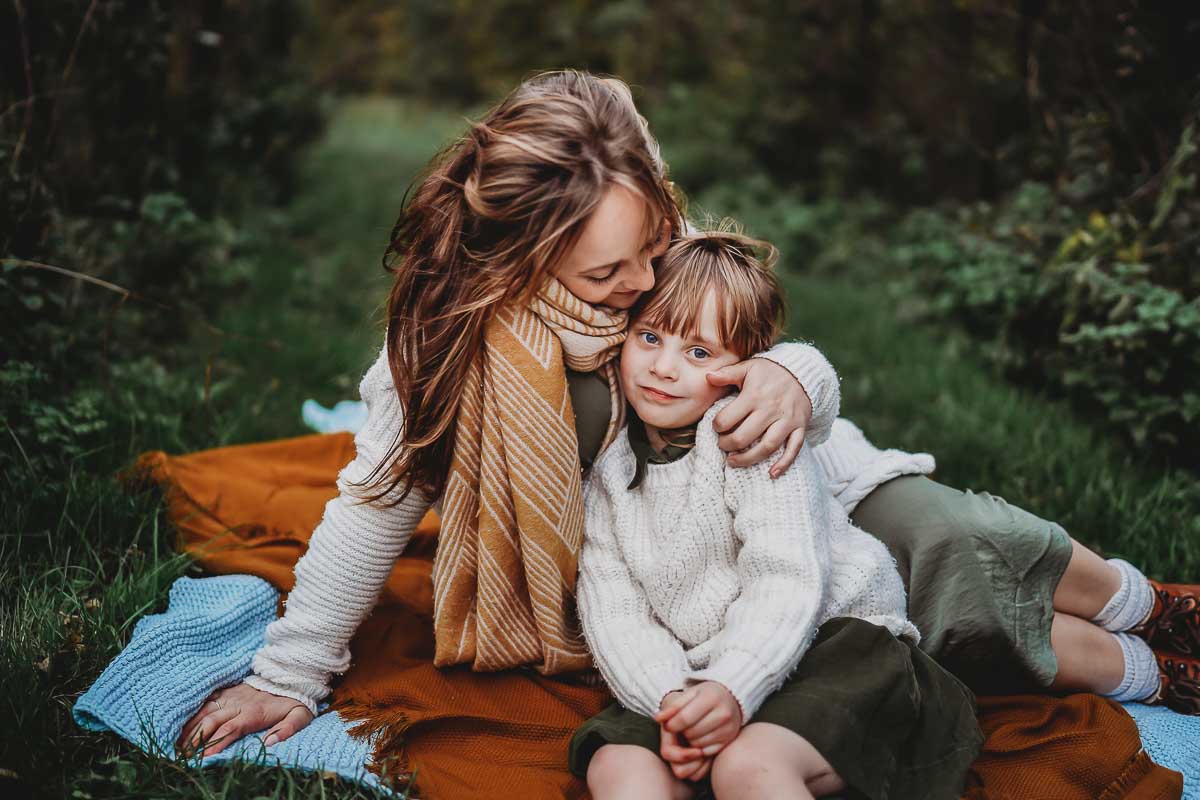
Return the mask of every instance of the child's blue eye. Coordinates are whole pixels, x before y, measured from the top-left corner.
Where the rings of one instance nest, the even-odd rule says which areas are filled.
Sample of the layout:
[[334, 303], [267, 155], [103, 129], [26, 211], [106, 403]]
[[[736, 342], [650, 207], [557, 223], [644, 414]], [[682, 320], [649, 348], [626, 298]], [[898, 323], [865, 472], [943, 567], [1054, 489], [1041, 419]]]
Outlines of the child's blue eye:
[[649, 331], [641, 331], [639, 334], [645, 343], [652, 345], [657, 344], [659, 341], [657, 335]]
[[703, 348], [695, 347], [690, 350], [692, 357], [698, 360], [702, 360], [707, 358], [711, 355]]

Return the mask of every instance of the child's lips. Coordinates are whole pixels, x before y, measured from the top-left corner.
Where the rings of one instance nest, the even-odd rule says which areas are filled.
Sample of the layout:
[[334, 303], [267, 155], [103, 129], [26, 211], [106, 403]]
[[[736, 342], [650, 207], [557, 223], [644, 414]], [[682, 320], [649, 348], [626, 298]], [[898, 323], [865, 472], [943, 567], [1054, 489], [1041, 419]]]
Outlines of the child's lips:
[[668, 402], [673, 400], [682, 399], [678, 396], [672, 395], [650, 387], [642, 386], [641, 388], [643, 392], [649, 399], [660, 402]]

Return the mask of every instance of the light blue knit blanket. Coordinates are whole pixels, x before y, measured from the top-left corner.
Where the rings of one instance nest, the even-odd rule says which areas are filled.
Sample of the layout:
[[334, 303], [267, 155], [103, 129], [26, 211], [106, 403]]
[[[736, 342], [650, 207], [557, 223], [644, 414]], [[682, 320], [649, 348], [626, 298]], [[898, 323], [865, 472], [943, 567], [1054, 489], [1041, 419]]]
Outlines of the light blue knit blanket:
[[1200, 717], [1179, 714], [1160, 706], [1149, 706], [1137, 703], [1124, 704], [1138, 726], [1144, 748], [1154, 762], [1181, 773], [1184, 778], [1183, 800], [1200, 800]]
[[[73, 707], [76, 723], [89, 730], [111, 730], [148, 752], [171, 758], [175, 756], [174, 743], [184, 724], [213, 690], [236, 683], [249, 672], [252, 655], [262, 645], [265, 626], [276, 617], [278, 594], [266, 581], [248, 574], [195, 579], [180, 577], [170, 589], [168, 609], [164, 613], [145, 617], [136, 625], [131, 641]], [[286, 741], [263, 748], [260, 733], [246, 737], [220, 753], [203, 759], [202, 766], [236, 758], [315, 771], [329, 771], [375, 787], [379, 780], [365, 769], [371, 743], [348, 736], [348, 724], [335, 713], [326, 712]], [[1139, 728], [1146, 751], [1155, 762], [1184, 774], [1184, 800], [1200, 800], [1200, 717], [1183, 716], [1161, 708], [1129, 703], [1126, 707]]]
[[[231, 575], [199, 579], [180, 577], [171, 587], [167, 611], [140, 619], [129, 643], [74, 706], [73, 715], [80, 727], [96, 731], [111, 730], [149, 753], [174, 759], [174, 744], [184, 724], [214, 690], [237, 683], [249, 673], [252, 656], [263, 643], [264, 629], [276, 616], [278, 593], [268, 582], [250, 575]], [[247, 736], [216, 755], [204, 758], [201, 767], [234, 759], [336, 774], [378, 788], [378, 778], [366, 770], [371, 742], [350, 737], [347, 723], [334, 712], [326, 712], [288, 739], [265, 748], [262, 744], [263, 731]]]

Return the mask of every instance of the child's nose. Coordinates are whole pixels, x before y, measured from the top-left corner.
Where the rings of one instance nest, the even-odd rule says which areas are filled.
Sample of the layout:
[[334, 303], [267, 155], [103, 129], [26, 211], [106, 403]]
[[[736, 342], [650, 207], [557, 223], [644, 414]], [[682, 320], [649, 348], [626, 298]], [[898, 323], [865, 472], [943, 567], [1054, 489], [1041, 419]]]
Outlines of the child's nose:
[[658, 376], [665, 379], [672, 379], [676, 377], [677, 369], [677, 365], [675, 357], [671, 354], [664, 351], [658, 354], [651, 366], [653, 372]]

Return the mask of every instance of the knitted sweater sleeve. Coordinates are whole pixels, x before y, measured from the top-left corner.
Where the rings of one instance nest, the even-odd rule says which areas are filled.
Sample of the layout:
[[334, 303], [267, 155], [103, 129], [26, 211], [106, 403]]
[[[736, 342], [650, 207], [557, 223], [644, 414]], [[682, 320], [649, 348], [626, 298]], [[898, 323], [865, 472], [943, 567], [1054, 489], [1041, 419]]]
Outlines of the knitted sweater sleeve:
[[840, 388], [838, 376], [832, 365], [816, 347], [802, 342], [783, 342], [753, 357], [766, 359], [778, 364], [791, 372], [808, 396], [812, 406], [812, 415], [805, 436], [805, 444], [813, 448], [827, 441], [840, 410]]
[[584, 633], [595, 662], [616, 699], [625, 707], [646, 716], [653, 716], [659, 710], [662, 697], [674, 690], [683, 688], [688, 665], [682, 646], [654, 615], [648, 599], [623, 560], [613, 524], [613, 514], [607, 491], [591, 481], [585, 496], [586, 536], [580, 555], [577, 585], [577, 604]]
[[340, 472], [337, 479], [339, 494], [327, 503], [321, 521], [312, 534], [306, 554], [296, 563], [295, 585], [286, 602], [285, 613], [266, 628], [265, 645], [255, 654], [247, 683], [262, 690], [301, 701], [315, 715], [319, 701], [328, 694], [331, 675], [344, 672], [350, 665], [349, 640], [374, 606], [394, 564], [430, 504], [415, 491], [397, 506], [358, 503], [352, 483], [363, 479], [385, 457], [401, 427], [402, 411], [389, 371], [385, 349], [360, 382], [360, 394], [368, 409], [367, 421], [355, 436], [356, 456]]
[[734, 534], [740, 545], [736, 565], [742, 591], [726, 612], [722, 629], [715, 638], [708, 666], [689, 675], [688, 684], [709, 680], [719, 682], [730, 690], [742, 708], [743, 722], [748, 722], [766, 698], [781, 686], [811, 644], [825, 607], [830, 588], [832, 525], [827, 488], [809, 447], [803, 448], [792, 468], [775, 480], [769, 477], [769, 460], [749, 468], [725, 468], [725, 503], [734, 516]]

